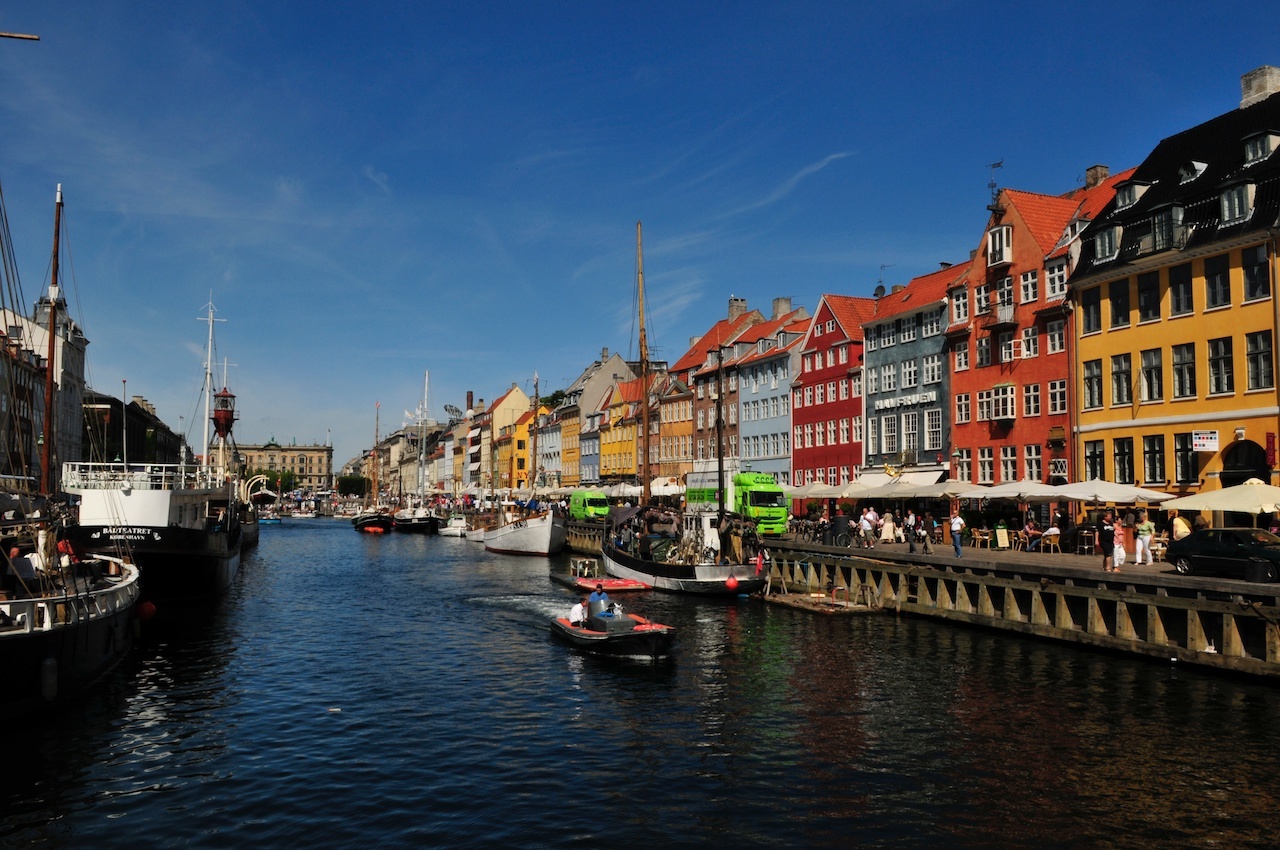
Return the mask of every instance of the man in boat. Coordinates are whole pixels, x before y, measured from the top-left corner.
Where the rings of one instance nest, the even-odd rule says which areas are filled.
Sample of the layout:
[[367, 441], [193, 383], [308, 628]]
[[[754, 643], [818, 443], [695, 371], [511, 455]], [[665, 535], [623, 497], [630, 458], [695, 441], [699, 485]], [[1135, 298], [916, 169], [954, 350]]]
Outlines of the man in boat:
[[598, 583], [595, 590], [590, 595], [587, 602], [592, 603], [599, 602], [605, 605], [607, 605], [609, 598], [603, 587], [603, 583]]
[[587, 596], [581, 596], [578, 601], [571, 609], [568, 620], [571, 626], [578, 627], [583, 626], [586, 616]]

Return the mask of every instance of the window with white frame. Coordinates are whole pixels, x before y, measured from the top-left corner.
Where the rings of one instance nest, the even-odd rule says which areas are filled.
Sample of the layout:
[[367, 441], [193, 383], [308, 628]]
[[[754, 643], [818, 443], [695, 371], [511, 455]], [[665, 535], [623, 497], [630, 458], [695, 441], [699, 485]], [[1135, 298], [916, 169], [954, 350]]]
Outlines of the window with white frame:
[[813, 427], [812, 423], [807, 423], [804, 427], [804, 448], [812, 448], [814, 444]]
[[833, 319], [829, 319], [826, 323], [826, 333], [835, 333], [835, 322]]
[[1049, 404], [1049, 414], [1065, 414], [1067, 411], [1067, 381], [1064, 379], [1055, 379], [1048, 382]]
[[967, 392], [955, 395], [955, 418], [957, 423], [961, 424], [969, 422], [971, 413], [970, 408], [970, 396]]
[[1068, 268], [1065, 260], [1059, 260], [1046, 266], [1046, 298], [1051, 300], [1065, 296], [1067, 289]]
[[879, 392], [879, 383], [877, 371], [873, 368], [868, 368], [865, 374], [866, 382], [866, 392], [868, 396], [873, 395]]
[[972, 456], [971, 449], [965, 448], [956, 449], [958, 453], [954, 460], [955, 464], [955, 468], [956, 480], [963, 481], [972, 481]]
[[990, 312], [990, 287], [985, 283], [974, 288], [974, 309], [975, 315], [981, 315]]
[[937, 335], [941, 333], [942, 313], [942, 309], [936, 309], [927, 312], [924, 314], [921, 337], [929, 337]]
[[839, 422], [839, 440], [840, 444], [848, 444], [850, 435], [849, 420], [848, 418], [842, 418]]
[[825, 402], [825, 385], [821, 384], [817, 384], [814, 388], [815, 392], [815, 397], [814, 401], [815, 405], [823, 405]]
[[1038, 444], [1031, 444], [1024, 446], [1024, 476], [1027, 480], [1038, 481], [1042, 481], [1043, 470], [1042, 465], [1042, 447]]
[[1047, 348], [1049, 354], [1059, 353], [1065, 351], [1065, 320], [1055, 320], [1048, 322], [1046, 326]]
[[849, 385], [847, 381], [842, 380], [838, 382], [838, 396], [840, 400], [846, 400], [849, 395]]
[[887, 454], [892, 454], [898, 452], [897, 424], [898, 426], [896, 415], [881, 416], [881, 441], [882, 453]]
[[1140, 356], [1141, 365], [1140, 386], [1140, 392], [1141, 400], [1145, 402], [1163, 400], [1163, 374], [1162, 349], [1149, 349], [1141, 351]]
[[863, 419], [860, 417], [851, 418], [851, 429], [853, 442], [860, 443], [863, 441]]
[[896, 345], [897, 341], [897, 328], [895, 322], [888, 322], [881, 326], [880, 339], [882, 348], [887, 348]]
[[994, 480], [994, 451], [992, 447], [988, 446], [979, 448], [978, 468], [978, 483], [983, 484], [992, 484]]
[[925, 443], [924, 448], [929, 451], [936, 451], [942, 447], [942, 410], [938, 408], [933, 408], [925, 411]]
[[1233, 361], [1233, 342], [1231, 336], [1209, 340], [1209, 349], [1208, 360], [1210, 384], [1209, 394], [1222, 394], [1234, 392]]
[[814, 441], [815, 447], [822, 447], [826, 445], [825, 437], [825, 433], [822, 422], [818, 422], [815, 427]]
[[931, 354], [925, 355], [923, 359], [922, 380], [923, 384], [927, 385], [941, 382], [942, 378], [942, 373], [941, 354]]
[[1117, 226], [1101, 229], [1094, 238], [1095, 256], [1096, 261], [1108, 261], [1113, 259], [1118, 255], [1121, 233], [1121, 228]]
[[980, 337], [976, 343], [976, 354], [975, 361], [977, 367], [981, 367], [990, 366], [992, 362], [991, 357], [991, 337]]
[[904, 451], [912, 451], [919, 448], [919, 423], [918, 412], [910, 411], [902, 414], [902, 442]]
[[1132, 361], [1131, 354], [1126, 353], [1111, 356], [1112, 389], [1111, 398], [1111, 406], [1124, 406], [1132, 403]]
[[796, 409], [800, 409], [804, 407], [802, 397], [802, 390], [798, 388], [794, 392], [794, 406]]
[[969, 308], [968, 295], [966, 290], [961, 289], [951, 292], [952, 323], [957, 324], [962, 323], [967, 321], [969, 317]]
[[832, 419], [827, 421], [826, 425], [827, 443], [829, 445], [836, 445], [836, 420]]
[[1039, 340], [1038, 328], [1031, 326], [1026, 328], [1022, 329], [1021, 336], [1022, 343], [1021, 348], [1021, 357], [1025, 359], [1037, 357]]
[[1039, 416], [1041, 412], [1041, 406], [1040, 387], [1039, 383], [1024, 384], [1023, 391], [1023, 417]]
[[1012, 343], [1015, 335], [1011, 332], [1000, 332], [995, 340], [998, 347], [1000, 362], [1010, 362], [1017, 358], [1018, 353]]
[[1001, 447], [1001, 480], [1006, 482], [1018, 480], [1017, 447], [1015, 446], [1006, 445]]
[[1013, 289], [1013, 282], [1011, 277], [1005, 277], [996, 283], [995, 288], [995, 303], [1002, 306], [1012, 306], [1014, 302]]
[[1245, 140], [1245, 163], [1250, 164], [1268, 158], [1272, 152], [1274, 137], [1267, 133], [1260, 133]]
[[901, 368], [901, 385], [904, 389], [917, 387], [918, 367], [918, 363], [914, 360], [902, 361]]
[[804, 389], [804, 407], [811, 407], [814, 403], [814, 386], [806, 386]]
[[1274, 387], [1274, 378], [1272, 354], [1272, 335], [1270, 330], [1246, 334], [1247, 361], [1248, 373], [1248, 389], [1254, 390]]
[[836, 401], [836, 386], [837, 382], [831, 381], [826, 384], [827, 392], [827, 398], [829, 403]]
[[881, 367], [881, 386], [883, 391], [888, 392], [896, 390], [897, 386], [897, 364], [888, 364]]
[[1253, 183], [1243, 183], [1228, 188], [1220, 195], [1221, 225], [1229, 225], [1242, 221], [1247, 218], [1251, 210]]
[[1011, 243], [1012, 237], [1012, 227], [1008, 225], [1002, 225], [994, 228], [988, 232], [988, 242], [987, 263], [989, 267], [1007, 263], [1012, 261]]
[[1012, 384], [994, 388], [992, 414], [996, 420], [1006, 420], [1015, 419], [1017, 414], [1017, 405], [1016, 388]]
[[960, 372], [969, 369], [969, 352], [967, 340], [958, 344], [954, 351], [954, 372]]
[[862, 372], [859, 371], [850, 378], [850, 384], [851, 396], [855, 398], [861, 397], [862, 393]]
[[878, 326], [868, 326], [865, 330], [864, 345], [865, 351], [876, 351], [878, 348], [879, 332]]
[[917, 334], [917, 316], [907, 316], [902, 321], [900, 335], [900, 339], [903, 343], [916, 340]]
[[1039, 293], [1039, 270], [1030, 270], [1032, 271], [1023, 272], [1020, 277], [1020, 297], [1021, 303], [1028, 303], [1037, 301]]
[[977, 399], [976, 421], [982, 422], [992, 420], [992, 408], [993, 390], [981, 390], [977, 394]]
[[839, 364], [848, 364], [848, 344], [840, 345], [837, 349], [837, 360]]

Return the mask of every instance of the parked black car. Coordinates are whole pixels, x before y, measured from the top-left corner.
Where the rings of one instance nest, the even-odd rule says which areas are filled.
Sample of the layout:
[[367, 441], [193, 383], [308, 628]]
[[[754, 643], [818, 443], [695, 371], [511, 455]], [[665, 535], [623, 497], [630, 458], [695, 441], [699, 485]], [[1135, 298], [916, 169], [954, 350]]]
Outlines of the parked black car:
[[1276, 582], [1280, 576], [1280, 537], [1262, 529], [1241, 527], [1237, 528], [1214, 528], [1195, 531], [1183, 539], [1171, 541], [1168, 545], [1166, 558], [1179, 574], [1221, 574], [1259, 582]]

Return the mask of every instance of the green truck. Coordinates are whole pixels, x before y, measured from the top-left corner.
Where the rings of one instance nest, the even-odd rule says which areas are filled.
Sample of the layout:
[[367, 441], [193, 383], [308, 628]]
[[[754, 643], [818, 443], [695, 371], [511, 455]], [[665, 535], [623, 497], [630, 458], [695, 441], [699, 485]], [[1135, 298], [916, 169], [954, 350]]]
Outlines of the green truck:
[[[741, 472], [728, 477], [724, 508], [756, 523], [756, 533], [762, 536], [780, 536], [787, 531], [789, 500], [782, 488], [769, 473]], [[692, 510], [718, 510], [717, 487], [717, 475], [713, 473], [690, 473], [686, 493], [686, 506]]]
[[609, 504], [607, 494], [597, 490], [578, 490], [571, 494], [569, 504], [569, 518], [575, 520], [584, 520], [588, 521], [607, 518], [609, 511]]

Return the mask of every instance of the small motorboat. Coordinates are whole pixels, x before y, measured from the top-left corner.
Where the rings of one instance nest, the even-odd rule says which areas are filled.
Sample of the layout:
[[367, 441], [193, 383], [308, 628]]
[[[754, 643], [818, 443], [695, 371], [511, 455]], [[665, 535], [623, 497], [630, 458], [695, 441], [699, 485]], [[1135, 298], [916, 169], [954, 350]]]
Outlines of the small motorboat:
[[465, 538], [468, 527], [465, 516], [458, 514], [452, 514], [444, 524], [439, 528], [439, 536]]
[[637, 614], [624, 612], [621, 605], [615, 602], [592, 602], [586, 622], [578, 626], [572, 625], [567, 617], [556, 617], [551, 622], [551, 630], [554, 635], [585, 651], [612, 657], [657, 660], [669, 657], [674, 643], [675, 627], [655, 623]]
[[587, 593], [600, 587], [607, 593], [629, 592], [651, 590], [652, 586], [636, 579], [611, 577], [603, 574], [597, 559], [592, 557], [575, 557], [571, 559], [569, 575], [551, 572], [550, 579], [567, 587]]

